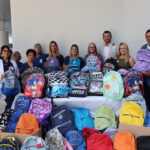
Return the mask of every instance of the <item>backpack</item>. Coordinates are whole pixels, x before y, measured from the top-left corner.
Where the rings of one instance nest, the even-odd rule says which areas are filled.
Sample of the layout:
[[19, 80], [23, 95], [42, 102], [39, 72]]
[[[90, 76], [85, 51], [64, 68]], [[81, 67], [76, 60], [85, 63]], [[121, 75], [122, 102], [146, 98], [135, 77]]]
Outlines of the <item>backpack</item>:
[[43, 75], [38, 73], [37, 73], [30, 75], [27, 79], [25, 85], [25, 87], [24, 96], [28, 97], [37, 98], [42, 97], [43, 91], [43, 89], [45, 85], [45, 79]]
[[102, 71], [104, 75], [109, 72], [112, 71], [117, 71], [119, 69], [118, 64], [114, 58], [110, 58], [112, 59], [107, 59], [103, 65], [102, 67]]
[[89, 110], [84, 108], [76, 108], [78, 109], [73, 109], [73, 110], [75, 121], [76, 126], [79, 131], [80, 131], [85, 127], [89, 127], [94, 128], [94, 122], [90, 115]]
[[105, 134], [95, 133], [93, 134], [88, 138], [87, 139], [87, 150], [113, 150], [113, 145], [111, 140], [109, 136]]
[[46, 72], [48, 73], [54, 71], [59, 71], [60, 69], [60, 64], [58, 59], [54, 57], [51, 56], [46, 62]]
[[54, 72], [48, 73], [48, 84], [49, 86], [60, 85], [67, 85], [68, 83], [68, 78], [64, 72], [60, 71], [56, 71]]
[[26, 138], [24, 142], [23, 143], [22, 148], [21, 146], [21, 150], [47, 150], [47, 148], [45, 142], [41, 137], [35, 136], [31, 136], [27, 138]]
[[96, 133], [100, 133], [101, 132], [93, 128], [87, 127], [86, 127], [82, 129], [82, 133], [85, 140], [87, 141], [87, 140], [92, 134]]
[[102, 95], [102, 91], [103, 81], [103, 73], [101, 72], [94, 72], [90, 73], [90, 80], [88, 92], [88, 95]]
[[71, 69], [75, 71], [79, 71], [80, 69], [80, 63], [81, 63], [79, 58], [73, 58], [75, 59], [71, 59], [68, 65], [68, 68]]
[[129, 102], [125, 102], [122, 106], [121, 111], [120, 109], [120, 114], [119, 119], [120, 123], [125, 124], [132, 125], [143, 126], [144, 122], [144, 113], [140, 105], [134, 102], [130, 101]]
[[21, 88], [20, 83], [17, 77], [16, 76], [14, 71], [12, 67], [10, 67], [8, 71], [5, 72], [6, 75], [2, 81], [2, 86], [1, 91], [4, 95], [9, 96], [13, 96], [17, 95], [20, 91]]
[[68, 86], [67, 88], [68, 83], [68, 79], [65, 73], [61, 71], [56, 71], [58, 72], [52, 72], [48, 74], [48, 84], [46, 94], [49, 97], [67, 97], [68, 95]]
[[39, 126], [37, 118], [32, 114], [28, 113], [24, 113], [19, 119], [19, 120], [16, 127], [15, 133], [24, 134], [32, 134], [30, 135], [37, 133], [35, 132], [39, 131]]
[[95, 124], [95, 129], [100, 130], [102, 130], [111, 126], [117, 127], [115, 126], [117, 126], [116, 121], [115, 114], [113, 110], [111, 110], [113, 109], [107, 106], [101, 106], [96, 109], [94, 124]]
[[127, 73], [124, 79], [125, 94], [125, 96], [129, 96], [131, 93], [135, 93], [138, 92], [142, 94], [144, 93], [143, 90], [143, 78], [141, 73], [134, 71], [130, 71], [132, 72]]
[[98, 57], [99, 56], [95, 56], [91, 55], [93, 56], [88, 56], [86, 59], [86, 66], [82, 68], [81, 72], [82, 71], [83, 72], [90, 71], [94, 72], [92, 71], [100, 71], [100, 67], [101, 63]]
[[82, 150], [85, 150], [85, 141], [81, 132], [77, 130], [71, 130], [73, 131], [68, 131], [66, 134], [66, 138], [71, 145], [74, 150], [80, 150], [78, 149]]
[[124, 131], [123, 132], [119, 132], [115, 135], [113, 145], [114, 143], [114, 150], [136, 150], [136, 142], [135, 138], [130, 132]]
[[31, 103], [30, 107], [28, 111], [28, 113], [34, 114], [35, 116], [38, 120], [39, 124], [46, 118], [49, 116], [52, 110], [52, 107], [51, 102], [50, 102], [46, 99], [39, 99], [35, 98], [37, 99], [33, 99]]
[[22, 114], [27, 112], [30, 106], [30, 104], [32, 100], [33, 99], [29, 98], [23, 96], [19, 96], [16, 98], [14, 110], [10, 118], [9, 123], [9, 124], [6, 131], [10, 133], [14, 133], [15, 131], [16, 126], [19, 119]]
[[74, 121], [73, 115], [72, 115], [71, 111], [69, 111], [67, 107], [63, 106], [53, 106], [53, 108], [50, 116], [51, 118], [51, 120], [53, 128], [58, 128], [61, 133], [61, 134], [65, 135], [67, 131], [71, 130], [75, 130], [76, 128]]
[[13, 137], [7, 137], [3, 139], [0, 141], [0, 150], [20, 150], [21, 146], [20, 142], [16, 139]]
[[108, 73], [104, 75], [103, 82], [103, 95], [107, 98], [109, 98], [113, 100], [120, 100], [122, 99], [124, 94], [124, 90], [123, 81], [121, 76], [118, 72], [112, 71], [108, 72]]
[[30, 68], [25, 71], [24, 71], [22, 79], [22, 83], [23, 87], [24, 88], [27, 78], [32, 74], [37, 73], [44, 74], [44, 73], [43, 69], [36, 67], [30, 67]]
[[73, 150], [71, 146], [68, 142], [62, 135], [57, 128], [53, 128], [52, 130], [48, 131], [45, 138], [45, 142], [47, 147], [47, 150], [67, 150], [68, 147], [68, 150]]
[[137, 138], [137, 150], [149, 150], [150, 146], [149, 142], [150, 144], [150, 136], [141, 136]]
[[118, 131], [117, 127], [116, 127], [110, 126], [112, 127], [108, 127], [103, 133], [103, 134], [107, 134], [111, 139], [113, 142], [114, 137], [117, 133]]

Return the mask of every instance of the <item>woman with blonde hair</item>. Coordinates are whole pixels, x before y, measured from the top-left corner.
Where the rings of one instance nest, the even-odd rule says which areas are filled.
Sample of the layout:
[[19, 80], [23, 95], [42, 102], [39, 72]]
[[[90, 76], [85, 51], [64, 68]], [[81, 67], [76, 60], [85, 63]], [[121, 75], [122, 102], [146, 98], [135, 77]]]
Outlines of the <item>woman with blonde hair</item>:
[[129, 70], [127, 69], [133, 68], [134, 64], [135, 66], [135, 61], [133, 57], [130, 56], [128, 45], [125, 43], [120, 43], [118, 51], [117, 61], [118, 63], [119, 69], [124, 69]]
[[84, 66], [84, 62], [83, 58], [79, 57], [79, 50], [78, 45], [74, 44], [73, 44], [70, 49], [70, 56], [66, 56], [64, 60], [63, 68], [64, 70], [70, 68], [68, 67], [73, 67], [74, 69], [74, 67], [79, 69], [79, 70]]
[[48, 73], [52, 71], [57, 71], [62, 70], [63, 63], [64, 59], [63, 55], [60, 54], [59, 50], [58, 45], [55, 41], [51, 41], [49, 45], [49, 56], [47, 57], [45, 65], [46, 73]]

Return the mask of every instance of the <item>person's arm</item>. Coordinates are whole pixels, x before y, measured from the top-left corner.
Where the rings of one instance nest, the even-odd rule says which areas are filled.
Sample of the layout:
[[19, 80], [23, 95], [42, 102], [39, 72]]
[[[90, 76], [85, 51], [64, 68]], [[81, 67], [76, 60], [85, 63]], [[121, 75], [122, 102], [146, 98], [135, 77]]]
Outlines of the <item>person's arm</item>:
[[145, 76], [150, 76], [150, 70], [148, 71], [147, 71], [143, 73], [141, 73]]
[[130, 66], [133, 68], [135, 64], [135, 61], [133, 57], [130, 57], [129, 60]]

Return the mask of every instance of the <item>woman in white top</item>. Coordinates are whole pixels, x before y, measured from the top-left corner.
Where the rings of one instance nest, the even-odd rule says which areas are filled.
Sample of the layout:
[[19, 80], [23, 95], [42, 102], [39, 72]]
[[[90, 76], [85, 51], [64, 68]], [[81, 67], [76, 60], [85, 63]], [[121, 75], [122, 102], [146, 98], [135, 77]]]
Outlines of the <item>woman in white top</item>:
[[[10, 67], [13, 67], [14, 70], [17, 77], [18, 76], [19, 78], [19, 70], [17, 65], [15, 61], [13, 60], [11, 60], [11, 52], [8, 46], [6, 45], [5, 45], [1, 47], [1, 52], [0, 67], [0, 79], [2, 80], [5, 76], [6, 75], [5, 72], [9, 70]], [[14, 97], [12, 96], [6, 96], [6, 99], [5, 100], [7, 104], [6, 109], [7, 109], [11, 108], [11, 104], [12, 104]], [[0, 81], [0, 98], [4, 98], [4, 96], [1, 92], [2, 84]]]

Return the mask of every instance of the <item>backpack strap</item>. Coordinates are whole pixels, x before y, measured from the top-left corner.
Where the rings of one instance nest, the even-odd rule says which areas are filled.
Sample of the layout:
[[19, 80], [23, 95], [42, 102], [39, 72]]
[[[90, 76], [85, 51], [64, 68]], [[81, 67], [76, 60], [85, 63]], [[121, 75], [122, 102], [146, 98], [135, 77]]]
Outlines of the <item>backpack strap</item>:
[[64, 150], [68, 150], [66, 149], [70, 150], [73, 150], [72, 146], [70, 144], [66, 139], [65, 137], [64, 139], [65, 143]]

